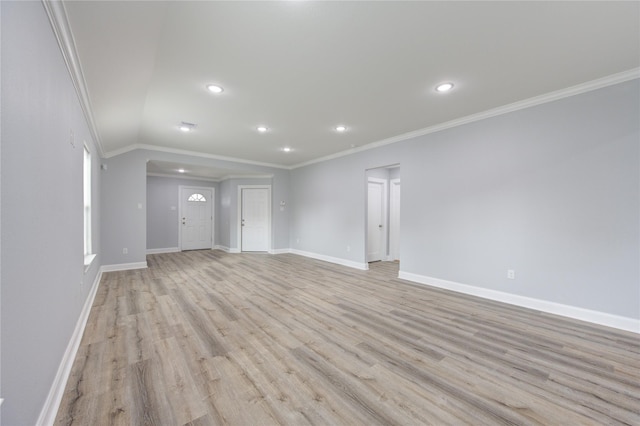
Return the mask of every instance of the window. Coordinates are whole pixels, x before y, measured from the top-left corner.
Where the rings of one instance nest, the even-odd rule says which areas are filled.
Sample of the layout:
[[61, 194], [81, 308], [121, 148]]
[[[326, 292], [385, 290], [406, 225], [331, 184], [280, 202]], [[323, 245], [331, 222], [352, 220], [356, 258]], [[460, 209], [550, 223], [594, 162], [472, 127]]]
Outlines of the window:
[[196, 193], [189, 195], [188, 201], [193, 202], [205, 202], [207, 201], [205, 197], [202, 194]]
[[91, 200], [92, 196], [91, 185], [91, 154], [85, 144], [84, 148], [83, 171], [83, 194], [84, 216], [84, 263], [85, 267], [88, 267], [95, 256], [92, 253], [92, 236], [91, 229], [92, 225], [91, 214]]

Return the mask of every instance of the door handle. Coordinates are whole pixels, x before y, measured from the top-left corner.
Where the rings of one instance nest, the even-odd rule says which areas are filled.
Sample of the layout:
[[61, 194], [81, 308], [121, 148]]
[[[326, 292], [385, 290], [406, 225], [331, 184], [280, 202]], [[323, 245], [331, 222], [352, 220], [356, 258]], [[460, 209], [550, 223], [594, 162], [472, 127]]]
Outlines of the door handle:
[[384, 226], [381, 224], [380, 223], [379, 228], [382, 228]]

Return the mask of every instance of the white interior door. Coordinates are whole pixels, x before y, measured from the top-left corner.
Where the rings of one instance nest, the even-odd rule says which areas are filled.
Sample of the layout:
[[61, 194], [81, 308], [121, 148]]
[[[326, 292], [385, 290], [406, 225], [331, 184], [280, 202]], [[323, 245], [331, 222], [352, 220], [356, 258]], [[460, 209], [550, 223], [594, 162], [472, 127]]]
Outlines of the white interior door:
[[270, 242], [270, 192], [269, 188], [241, 188], [241, 214], [240, 221], [241, 243], [241, 251], [261, 252], [265, 252], [269, 250]]
[[386, 232], [386, 180], [382, 179], [368, 178], [367, 217], [367, 262], [380, 261], [385, 257], [386, 247], [386, 240], [385, 236]]
[[389, 236], [389, 254], [390, 260], [399, 260], [400, 258], [399, 248], [400, 228], [400, 179], [392, 179], [390, 182], [390, 191]]
[[212, 249], [213, 197], [213, 189], [193, 187], [180, 187], [180, 226], [181, 250], [208, 249]]

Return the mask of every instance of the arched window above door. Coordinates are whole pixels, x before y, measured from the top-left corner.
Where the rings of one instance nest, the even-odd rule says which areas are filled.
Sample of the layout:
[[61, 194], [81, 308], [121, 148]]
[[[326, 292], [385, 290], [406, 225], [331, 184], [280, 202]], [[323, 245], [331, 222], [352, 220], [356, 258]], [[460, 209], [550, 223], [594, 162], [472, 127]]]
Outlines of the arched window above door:
[[205, 197], [202, 194], [198, 193], [194, 193], [189, 196], [187, 201], [194, 202], [205, 202], [207, 201]]

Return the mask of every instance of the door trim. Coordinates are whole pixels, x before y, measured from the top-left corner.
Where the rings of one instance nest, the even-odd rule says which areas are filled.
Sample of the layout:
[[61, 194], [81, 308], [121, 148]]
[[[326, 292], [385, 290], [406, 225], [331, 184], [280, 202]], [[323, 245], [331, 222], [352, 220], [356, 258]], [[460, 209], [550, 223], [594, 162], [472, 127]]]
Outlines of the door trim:
[[178, 251], [182, 251], [182, 234], [181, 217], [183, 217], [183, 211], [182, 194], [185, 189], [210, 190], [212, 195], [211, 196], [211, 245], [210, 249], [214, 249], [215, 245], [215, 209], [216, 205], [215, 200], [215, 187], [207, 187], [187, 185], [178, 185], [178, 219], [177, 223], [178, 229]]
[[271, 185], [238, 185], [237, 199], [237, 216], [236, 220], [237, 234], [237, 247], [239, 252], [242, 252], [242, 231], [241, 227], [242, 217], [242, 189], [265, 189], [268, 191], [267, 196], [268, 201], [267, 234], [267, 252], [272, 253], [272, 214]]

